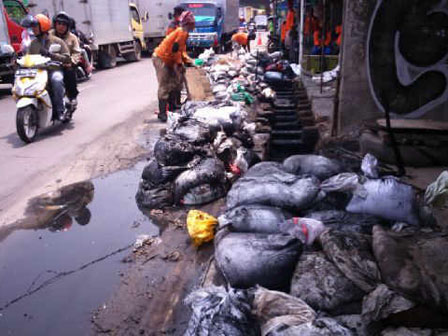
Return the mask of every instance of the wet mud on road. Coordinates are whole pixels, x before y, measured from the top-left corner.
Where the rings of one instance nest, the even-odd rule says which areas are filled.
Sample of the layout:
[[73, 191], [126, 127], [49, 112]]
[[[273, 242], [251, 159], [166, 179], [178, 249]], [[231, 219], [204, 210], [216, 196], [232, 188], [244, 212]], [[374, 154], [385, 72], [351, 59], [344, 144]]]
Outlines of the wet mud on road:
[[121, 277], [130, 265], [121, 261], [132, 251], [132, 245], [139, 234], [154, 236], [159, 233], [159, 228], [137, 208], [134, 198], [143, 164], [139, 164], [133, 168], [115, 173], [104, 178], [74, 184], [38, 198], [30, 200], [26, 218], [11, 225], [0, 228], [0, 335], [32, 335], [37, 333], [48, 335], [74, 335], [89, 334], [91, 329], [91, 313], [105, 302], [119, 285]]
[[[135, 198], [141, 172], [146, 162], [142, 162], [130, 169], [121, 171], [102, 178], [73, 184], [29, 201], [25, 218], [10, 225], [0, 228], [0, 335], [7, 335], [75, 335], [101, 334], [120, 335], [138, 334], [143, 335], [182, 335], [187, 326], [191, 311], [181, 302], [188, 293], [200, 284], [213, 256], [213, 243], [206, 244], [198, 250], [189, 240], [186, 225], [187, 208], [148, 211], [138, 209]], [[199, 208], [217, 217], [223, 211], [224, 199]], [[148, 237], [142, 247], [136, 248], [134, 243], [141, 234]]]

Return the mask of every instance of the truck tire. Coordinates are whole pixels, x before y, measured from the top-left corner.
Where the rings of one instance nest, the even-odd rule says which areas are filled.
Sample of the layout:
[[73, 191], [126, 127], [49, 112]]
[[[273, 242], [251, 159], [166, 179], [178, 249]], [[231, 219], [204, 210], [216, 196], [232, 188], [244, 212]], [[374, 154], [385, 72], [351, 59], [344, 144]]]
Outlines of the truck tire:
[[141, 59], [142, 52], [142, 48], [140, 42], [136, 41], [134, 41], [134, 52], [125, 54], [124, 56], [125, 60], [129, 62], [133, 62], [140, 61]]
[[25, 143], [29, 143], [33, 142], [38, 132], [38, 115], [36, 109], [30, 105], [25, 107], [18, 109], [16, 119], [16, 126], [17, 132], [21, 140], [25, 142]]
[[98, 55], [98, 64], [100, 68], [105, 69], [112, 68], [116, 66], [117, 62], [117, 55], [115, 47], [111, 47], [108, 52], [104, 50], [101, 50]]

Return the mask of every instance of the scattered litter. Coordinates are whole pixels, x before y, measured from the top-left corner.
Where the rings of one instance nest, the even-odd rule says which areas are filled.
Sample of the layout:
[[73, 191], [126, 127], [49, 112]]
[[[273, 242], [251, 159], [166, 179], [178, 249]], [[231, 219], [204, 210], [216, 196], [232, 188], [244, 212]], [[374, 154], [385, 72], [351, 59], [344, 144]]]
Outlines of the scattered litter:
[[242, 290], [238, 290], [230, 288], [228, 291], [223, 287], [210, 287], [208, 288], [200, 289], [190, 293], [184, 301], [186, 305], [191, 307], [192, 313], [185, 336], [214, 336], [218, 335], [245, 336], [259, 336], [259, 331], [256, 321], [252, 315], [248, 292]]
[[218, 223], [217, 219], [210, 215], [201, 211], [195, 210], [190, 210], [187, 216], [187, 226], [188, 232], [195, 246], [199, 246], [207, 242], [211, 241], [214, 237], [214, 228]]
[[368, 153], [364, 156], [364, 157], [362, 161], [361, 168], [362, 171], [367, 178], [370, 178], [375, 179], [379, 177], [378, 168], [378, 160], [372, 155]]
[[436, 208], [441, 208], [448, 205], [448, 171], [443, 171], [434, 182], [429, 185], [426, 189], [424, 197], [425, 203], [432, 206]]
[[289, 234], [301, 240], [305, 245], [311, 246], [314, 242], [321, 234], [325, 230], [325, 226], [322, 222], [315, 219], [298, 217], [294, 217], [285, 221], [284, 221], [279, 224], [281, 232]]

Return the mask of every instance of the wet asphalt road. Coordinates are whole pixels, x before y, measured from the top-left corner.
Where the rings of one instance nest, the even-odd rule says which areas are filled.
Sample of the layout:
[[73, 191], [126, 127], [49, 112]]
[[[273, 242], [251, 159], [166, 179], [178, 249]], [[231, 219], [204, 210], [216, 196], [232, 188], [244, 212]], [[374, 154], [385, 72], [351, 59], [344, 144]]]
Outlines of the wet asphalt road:
[[98, 139], [110, 136], [108, 144], [113, 146], [115, 128], [128, 122], [138, 114], [147, 113], [147, 118], [151, 119], [155, 118], [152, 105], [156, 103], [157, 83], [154, 70], [150, 59], [146, 58], [139, 62], [119, 64], [116, 68], [102, 71], [97, 71], [92, 78], [79, 86], [81, 93], [78, 100], [79, 105], [74, 117], [74, 121], [66, 127], [59, 126], [45, 131], [32, 144], [26, 145], [19, 139], [15, 127], [15, 104], [9, 93], [11, 87], [0, 84], [0, 226], [10, 222], [10, 218], [4, 216], [9, 207], [32, 196], [32, 191], [36, 189], [35, 195], [40, 193], [43, 186], [55, 180], [55, 172], [63, 169], [77, 161], [86, 149], [92, 148]]

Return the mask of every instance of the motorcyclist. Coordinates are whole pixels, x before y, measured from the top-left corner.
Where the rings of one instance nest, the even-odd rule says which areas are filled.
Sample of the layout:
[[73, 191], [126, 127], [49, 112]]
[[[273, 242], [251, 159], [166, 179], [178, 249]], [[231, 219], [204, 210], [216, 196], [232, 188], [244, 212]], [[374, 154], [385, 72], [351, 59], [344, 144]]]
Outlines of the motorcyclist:
[[[51, 58], [52, 60], [60, 62], [64, 64], [70, 62], [70, 55], [68, 47], [64, 41], [57, 37], [49, 35], [49, 32], [51, 28], [51, 20], [43, 14], [38, 14], [33, 18], [35, 19], [31, 24], [33, 32], [36, 38], [32, 41], [28, 50], [29, 54], [41, 54], [42, 56]], [[51, 85], [51, 90], [50, 90], [53, 108], [55, 114], [59, 120], [64, 121], [65, 119], [65, 112], [64, 97], [65, 93], [64, 78], [62, 70], [56, 69], [49, 71], [49, 77]], [[51, 45], [59, 45], [61, 49], [57, 52], [50, 52], [49, 50]]]
[[81, 55], [85, 62], [88, 74], [89, 73], [91, 73], [94, 69], [93, 65], [90, 62], [90, 57], [86, 50], [91, 42], [83, 32], [76, 27], [76, 22], [72, 17], [71, 26], [71, 33], [78, 37], [79, 42], [81, 51]]
[[20, 52], [23, 56], [24, 55], [28, 52], [29, 47], [32, 41], [35, 37], [33, 32], [32, 29], [32, 25], [35, 20], [33, 15], [29, 14], [25, 16], [25, 17], [20, 23], [20, 24], [24, 29], [22, 32], [21, 36], [22, 40], [20, 48]]
[[195, 19], [193, 13], [189, 11], [184, 11], [180, 17], [180, 27], [167, 36], [154, 51], [153, 63], [155, 68], [159, 85], [158, 91], [159, 107], [159, 111], [158, 118], [162, 121], [166, 121], [168, 117], [166, 113], [169, 107], [169, 103], [173, 104], [173, 95], [180, 93], [179, 90], [184, 80], [185, 69], [184, 64], [191, 64], [192, 60], [188, 56], [186, 52], [186, 43], [188, 38], [189, 32], [193, 30], [195, 26]]
[[77, 97], [79, 93], [77, 87], [76, 68], [81, 56], [81, 51], [78, 38], [77, 36], [70, 32], [71, 25], [73, 20], [71, 18], [66, 12], [60, 12], [53, 17], [53, 29], [49, 31], [50, 36], [55, 36], [63, 40], [67, 45], [69, 49], [71, 59], [69, 63], [65, 63], [63, 68], [64, 76], [64, 81], [67, 92], [67, 96], [73, 108], [77, 106]]
[[167, 36], [178, 28], [180, 24], [180, 19], [179, 21], [180, 15], [186, 10], [181, 6], [176, 6], [174, 9], [173, 19], [170, 23], [168, 27], [166, 32], [166, 36]]

